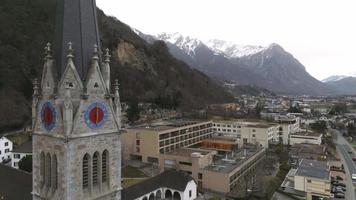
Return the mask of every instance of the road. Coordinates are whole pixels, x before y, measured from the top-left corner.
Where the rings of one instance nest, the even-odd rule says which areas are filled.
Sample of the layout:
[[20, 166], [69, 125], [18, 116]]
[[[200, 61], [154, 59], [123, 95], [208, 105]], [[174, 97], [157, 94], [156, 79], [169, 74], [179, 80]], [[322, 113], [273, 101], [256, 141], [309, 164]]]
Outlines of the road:
[[[354, 161], [352, 160], [352, 156], [355, 155], [356, 157], [356, 152], [351, 146], [345, 139], [339, 131], [335, 130], [337, 135], [335, 143], [336, 143], [337, 150], [339, 151], [341, 160], [343, 162], [346, 174], [346, 181], [345, 179], [346, 184], [346, 188], [347, 190], [345, 194], [346, 199], [356, 199], [356, 191], [351, 178], [351, 174], [355, 173], [356, 175], [356, 165]], [[348, 153], [350, 151], [354, 152], [352, 154]]]

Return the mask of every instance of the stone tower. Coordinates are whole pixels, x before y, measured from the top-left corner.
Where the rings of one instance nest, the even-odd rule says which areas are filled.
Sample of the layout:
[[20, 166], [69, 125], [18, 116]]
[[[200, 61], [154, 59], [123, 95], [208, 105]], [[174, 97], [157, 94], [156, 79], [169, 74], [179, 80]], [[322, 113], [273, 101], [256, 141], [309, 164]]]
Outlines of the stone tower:
[[112, 91], [110, 80], [110, 57], [108, 49], [102, 56], [99, 40], [95, 0], [58, 0], [55, 49], [53, 58], [50, 44], [46, 45], [42, 79], [39, 83], [34, 80], [34, 89], [32, 113], [33, 117], [33, 199], [68, 200], [96, 199], [101, 200], [121, 200], [121, 157], [120, 120], [121, 110], [118, 84], [116, 80]]

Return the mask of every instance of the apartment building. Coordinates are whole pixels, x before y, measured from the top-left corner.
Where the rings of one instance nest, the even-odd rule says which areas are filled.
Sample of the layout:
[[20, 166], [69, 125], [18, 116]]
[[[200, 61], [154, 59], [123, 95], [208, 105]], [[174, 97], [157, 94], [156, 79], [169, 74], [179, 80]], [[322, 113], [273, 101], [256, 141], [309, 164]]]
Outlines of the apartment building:
[[11, 141], [7, 138], [3, 136], [4, 137], [0, 137], [0, 163], [2, 163], [3, 162], [11, 159], [11, 152], [13, 148], [13, 144], [12, 141]]
[[168, 153], [181, 148], [191, 146], [200, 143], [205, 139], [211, 138], [213, 134], [212, 127], [212, 121], [207, 121], [203, 122], [174, 122], [165, 124], [157, 125], [145, 126], [129, 128], [122, 136], [123, 146], [123, 160], [129, 160], [134, 159], [149, 163], [157, 163], [158, 165], [160, 155]]
[[302, 191], [307, 193], [307, 200], [317, 199], [324, 198], [330, 198], [330, 187], [331, 189], [330, 174], [329, 168], [326, 161], [319, 161], [313, 160], [303, 159], [300, 164], [295, 174], [294, 178], [295, 190]]
[[250, 124], [242, 127], [241, 130], [240, 146], [242, 146], [246, 144], [257, 144], [262, 147], [267, 148], [268, 148], [270, 144], [274, 143], [274, 144], [279, 142], [279, 125], [277, 124], [265, 124], [259, 123], [261, 124]]
[[236, 121], [214, 121], [213, 126], [213, 131], [216, 133], [220, 135], [232, 137], [236, 138], [240, 138], [241, 134], [241, 130], [242, 122]]
[[239, 196], [243, 196], [245, 189], [253, 184], [255, 177], [255, 170], [258, 163], [264, 158], [266, 149], [262, 147], [259, 148], [250, 148], [243, 149], [235, 155], [228, 156], [228, 157], [216, 160], [208, 166], [201, 170], [200, 180], [199, 178], [198, 181], [202, 182], [202, 188], [215, 191], [222, 193], [238, 194]]
[[275, 122], [277, 122], [280, 126], [280, 136], [279, 140], [285, 145], [289, 145], [290, 143], [290, 135], [300, 131], [300, 119], [299, 117], [283, 115], [284, 116], [279, 115], [279, 116], [275, 118]]

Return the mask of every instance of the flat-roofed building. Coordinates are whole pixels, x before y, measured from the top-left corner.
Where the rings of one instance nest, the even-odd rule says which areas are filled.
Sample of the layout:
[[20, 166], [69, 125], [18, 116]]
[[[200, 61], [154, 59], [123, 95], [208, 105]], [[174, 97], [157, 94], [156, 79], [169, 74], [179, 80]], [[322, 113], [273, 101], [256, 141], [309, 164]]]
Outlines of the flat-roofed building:
[[202, 182], [202, 188], [215, 191], [222, 193], [236, 194], [243, 197], [245, 189], [254, 182], [255, 176], [255, 170], [258, 163], [264, 158], [265, 154], [265, 148], [261, 147], [259, 148], [247, 149], [243, 149], [237, 154], [216, 160], [210, 165], [201, 170], [201, 179], [198, 180]]
[[322, 142], [322, 135], [323, 134], [310, 131], [304, 130], [306, 131], [301, 131], [297, 133], [290, 135], [290, 145], [305, 143], [308, 144], [315, 144], [320, 145]]
[[161, 161], [159, 165], [160, 169], [175, 169], [186, 173], [192, 176], [197, 182], [200, 189], [202, 186], [201, 174], [200, 170], [212, 164], [213, 162], [214, 156], [217, 155], [217, 152], [213, 150], [206, 150], [195, 148], [181, 148], [165, 154], [161, 154]]
[[282, 115], [284, 116], [279, 115], [279, 116], [275, 118], [275, 122], [277, 122], [280, 126], [280, 136], [279, 140], [285, 145], [289, 145], [290, 143], [290, 135], [295, 133], [299, 131], [300, 129], [300, 118], [292, 115]]
[[294, 179], [294, 189], [296, 190], [303, 191], [307, 193], [307, 200], [317, 199], [324, 198], [330, 198], [330, 186], [331, 188], [330, 179], [330, 174], [329, 167], [326, 161], [319, 161], [315, 160], [303, 159], [300, 164], [295, 174]]
[[227, 136], [236, 138], [240, 138], [241, 134], [241, 130], [242, 122], [236, 121], [214, 121], [213, 124], [213, 131], [219, 135], [223, 136]]
[[268, 123], [270, 124], [264, 123], [257, 123], [255, 124], [250, 124], [242, 127], [241, 129], [241, 133], [240, 146], [242, 146], [245, 144], [257, 144], [263, 147], [268, 148], [270, 143], [278, 143], [279, 141], [279, 126], [278, 124]]
[[212, 121], [207, 121], [203, 122], [174, 122], [166, 124], [136, 127], [130, 128], [122, 135], [123, 147], [123, 159], [126, 160], [136, 159], [148, 163], [158, 163], [160, 155], [168, 153], [181, 148], [191, 146], [199, 143], [205, 139], [211, 138], [213, 133], [212, 128]]

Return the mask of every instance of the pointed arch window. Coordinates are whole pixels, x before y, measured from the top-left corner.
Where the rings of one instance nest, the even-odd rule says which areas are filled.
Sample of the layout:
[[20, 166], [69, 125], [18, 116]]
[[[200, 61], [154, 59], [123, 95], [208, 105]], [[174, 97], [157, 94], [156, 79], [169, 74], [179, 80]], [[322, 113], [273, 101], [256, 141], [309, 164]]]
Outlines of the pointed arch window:
[[52, 160], [52, 186], [54, 191], [57, 190], [58, 186], [58, 168], [57, 159], [56, 155], [53, 155]]
[[45, 173], [46, 178], [45, 179], [46, 185], [49, 189], [51, 186], [51, 155], [48, 153], [47, 152], [45, 167], [46, 168]]
[[87, 154], [85, 154], [83, 158], [82, 165], [82, 185], [83, 189], [87, 189], [89, 186], [89, 155]]
[[104, 183], [108, 182], [108, 174], [109, 158], [108, 152], [109, 151], [105, 150], [102, 155], [102, 183]]
[[99, 168], [98, 164], [99, 158], [99, 153], [97, 152], [95, 152], [92, 159], [92, 174], [93, 186], [97, 186], [98, 184], [98, 180]]
[[40, 185], [42, 188], [45, 184], [46, 175], [45, 170], [46, 172], [45, 163], [45, 156], [44, 152], [41, 152], [40, 157]]

